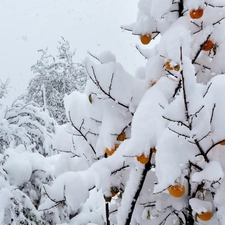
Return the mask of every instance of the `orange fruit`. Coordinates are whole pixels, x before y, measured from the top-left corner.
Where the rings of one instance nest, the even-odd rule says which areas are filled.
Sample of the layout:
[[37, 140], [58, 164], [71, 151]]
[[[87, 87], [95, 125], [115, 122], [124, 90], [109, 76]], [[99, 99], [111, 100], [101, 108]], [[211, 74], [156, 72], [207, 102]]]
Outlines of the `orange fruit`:
[[189, 16], [193, 19], [198, 19], [202, 17], [203, 15], [204, 10], [200, 8], [196, 10], [191, 10], [189, 14], [191, 15]]
[[173, 70], [173, 68], [171, 66], [169, 61], [167, 61], [164, 66], [166, 66], [164, 67], [168, 70]]
[[110, 149], [106, 148], [105, 153], [109, 156], [111, 156], [113, 153], [114, 155], [114, 153], [119, 146], [119, 144], [115, 144], [114, 148]]
[[126, 138], [126, 133], [123, 131], [117, 138], [118, 141], [124, 141]]
[[180, 70], [180, 66], [178, 65], [177, 65], [172, 68], [176, 71], [179, 71]]
[[139, 156], [137, 156], [137, 161], [138, 161], [143, 164], [144, 164], [148, 163], [149, 159], [149, 156], [146, 156], [143, 154]]
[[225, 145], [225, 141], [221, 141], [220, 144], [221, 145], [225, 146], [223, 145]]
[[212, 212], [204, 212], [200, 214], [197, 214], [197, 216], [200, 220], [205, 221], [206, 221], [210, 220], [213, 215]]
[[207, 51], [209, 51], [213, 48], [214, 44], [211, 40], [207, 40], [202, 48], [202, 50]]
[[175, 184], [177, 185], [171, 186], [168, 188], [169, 194], [176, 198], [182, 197], [183, 196], [185, 192], [185, 188], [184, 186], [180, 184]]
[[145, 45], [149, 44], [152, 39], [152, 36], [149, 34], [145, 34], [147, 35], [141, 35], [140, 37], [141, 43]]

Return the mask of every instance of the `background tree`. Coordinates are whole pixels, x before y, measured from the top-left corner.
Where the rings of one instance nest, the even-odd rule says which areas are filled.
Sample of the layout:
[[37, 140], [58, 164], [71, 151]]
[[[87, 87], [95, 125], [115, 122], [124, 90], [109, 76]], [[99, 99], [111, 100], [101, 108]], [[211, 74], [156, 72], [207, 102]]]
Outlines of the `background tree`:
[[33, 101], [39, 104], [43, 109], [48, 110], [50, 115], [60, 124], [67, 122], [63, 100], [63, 99], [66, 94], [70, 94], [73, 90], [83, 91], [87, 78], [84, 68], [83, 64], [74, 62], [75, 51], [71, 51], [70, 47], [69, 42], [63, 38], [59, 43], [58, 51], [58, 55], [55, 57], [49, 54], [47, 50], [39, 50], [42, 54], [41, 58], [37, 62], [36, 64], [31, 67], [31, 71], [36, 75], [32, 78], [28, 86], [26, 95], [24, 97], [26, 100], [26, 102]]
[[4, 84], [1, 80], [0, 83], [0, 99], [4, 97], [7, 92], [7, 88], [9, 83], [9, 80], [6, 80], [6, 82]]

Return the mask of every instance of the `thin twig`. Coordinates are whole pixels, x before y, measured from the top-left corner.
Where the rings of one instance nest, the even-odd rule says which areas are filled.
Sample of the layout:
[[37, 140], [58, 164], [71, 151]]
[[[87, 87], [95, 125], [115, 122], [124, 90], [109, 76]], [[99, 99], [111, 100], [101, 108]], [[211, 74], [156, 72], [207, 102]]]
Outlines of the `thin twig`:
[[78, 129], [73, 122], [71, 118], [70, 111], [68, 112], [69, 118], [69, 120], [71, 124], [74, 128], [85, 140], [91, 148], [95, 155], [96, 153], [96, 152], [93, 146], [91, 145], [93, 144], [90, 144], [87, 138], [81, 131], [81, 130]]

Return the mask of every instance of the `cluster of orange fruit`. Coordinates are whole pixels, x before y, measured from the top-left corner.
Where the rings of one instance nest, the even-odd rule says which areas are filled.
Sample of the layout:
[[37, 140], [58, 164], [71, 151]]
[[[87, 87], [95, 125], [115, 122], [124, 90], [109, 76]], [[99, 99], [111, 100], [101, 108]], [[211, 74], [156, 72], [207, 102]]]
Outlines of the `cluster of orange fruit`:
[[[199, 19], [203, 16], [204, 10], [205, 9], [199, 8], [198, 9], [194, 10], [196, 9], [191, 10], [189, 13], [190, 18], [195, 19]], [[152, 39], [152, 35], [150, 34], [143, 34], [145, 35], [140, 35], [140, 40], [142, 44], [146, 45], [150, 43]], [[211, 40], [207, 40], [202, 48], [202, 50], [206, 51], [210, 51], [214, 46], [214, 44]], [[178, 71], [180, 70], [177, 67]], [[176, 70], [175, 68], [174, 70]]]
[[[174, 185], [169, 187], [168, 190], [169, 194], [174, 197], [177, 198], [178, 198], [182, 197], [185, 193], [185, 186], [180, 184], [176, 184]], [[210, 211], [208, 212], [202, 212], [201, 214], [197, 214], [197, 216], [200, 220], [205, 221], [207, 221], [211, 219], [213, 215], [214, 214]]]
[[168, 70], [172, 70], [179, 71], [180, 69], [180, 65], [178, 64], [173, 67], [171, 66], [170, 61], [167, 61], [164, 66], [166, 66], [164, 67]]

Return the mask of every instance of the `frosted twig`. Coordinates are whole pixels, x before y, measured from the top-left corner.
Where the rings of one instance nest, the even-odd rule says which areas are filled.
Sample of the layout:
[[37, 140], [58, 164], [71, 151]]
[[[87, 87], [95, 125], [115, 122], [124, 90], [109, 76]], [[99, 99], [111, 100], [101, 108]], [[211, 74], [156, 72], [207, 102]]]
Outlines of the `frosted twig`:
[[212, 81], [208, 86], [206, 91], [203, 96], [203, 98], [206, 96], [212, 84]]
[[114, 72], [111, 77], [109, 88], [109, 90], [108, 94], [111, 95], [112, 85], [114, 77]]
[[183, 134], [180, 133], [174, 130], [169, 127], [168, 128], [169, 130], [173, 132], [179, 136], [183, 136], [185, 138], [190, 138], [190, 136]]
[[222, 18], [216, 22], [211, 25], [217, 25], [215, 24], [220, 23], [224, 18], [225, 20], [225, 17]]
[[187, 125], [183, 122], [178, 120], [174, 120], [166, 117], [164, 116], [162, 116], [163, 118], [171, 122], [174, 122], [182, 125], [188, 128], [189, 130], [189, 126]]
[[204, 158], [207, 163], [209, 162], [209, 160], [207, 156], [207, 152], [206, 154], [200, 145], [198, 140], [197, 139], [193, 140], [195, 141], [195, 143], [199, 150], [201, 154]]
[[139, 53], [146, 59], [148, 59], [148, 57], [144, 55], [144, 54], [137, 45], [135, 46]]
[[[97, 79], [94, 68], [93, 67], [92, 65], [92, 69], [95, 80], [90, 76], [89, 76], [91, 80], [92, 80], [94, 84], [96, 84], [97, 87], [107, 96], [115, 102], [121, 106], [127, 109], [129, 109], [129, 106], [126, 105], [120, 102], [116, 101], [116, 99], [106, 92], [99, 83], [99, 81]], [[132, 115], [134, 114], [132, 113], [131, 113]]]
[[205, 2], [206, 5], [214, 8], [223, 8], [224, 6], [223, 5], [219, 6], [213, 5], [209, 3], [207, 3]]
[[189, 164], [194, 167], [200, 171], [204, 170], [199, 166], [190, 161], [189, 160]]
[[211, 147], [209, 147], [205, 154], [207, 155], [210, 151], [210, 150], [216, 146], [217, 145], [224, 141], [225, 141], [225, 139], [224, 139], [222, 140], [221, 140], [217, 142], [212, 144]]
[[211, 124], [213, 119], [215, 107], [216, 107], [216, 104], [214, 103], [212, 110], [210, 121], [210, 125]]
[[101, 63], [102, 62], [98, 59], [100, 58], [98, 58], [94, 55], [88, 51], [88, 54], [95, 59]]
[[129, 165], [125, 165], [120, 168], [112, 172], [111, 171], [111, 175], [113, 175], [120, 171], [129, 167]]
[[69, 121], [76, 131], [78, 131], [79, 134], [83, 137], [90, 147], [95, 154], [96, 154], [96, 152], [93, 146], [91, 145], [93, 144], [90, 144], [87, 138], [82, 132], [82, 131], [77, 128], [73, 122], [71, 118], [70, 111], [68, 112], [69, 120]]
[[[50, 200], [55, 203], [58, 204], [65, 202], [65, 199], [58, 201], [54, 199], [51, 198], [47, 192], [45, 186], [43, 186], [43, 188], [45, 192], [45, 193]], [[64, 187], [65, 189], [65, 184]], [[54, 207], [55, 207], [55, 206], [54, 205]]]
[[173, 97], [174, 98], [180, 89], [181, 87], [181, 79], [180, 79], [176, 88], [174, 92]]
[[208, 136], [211, 132], [210, 130], [209, 132], [200, 139], [197, 141], [200, 142]]

